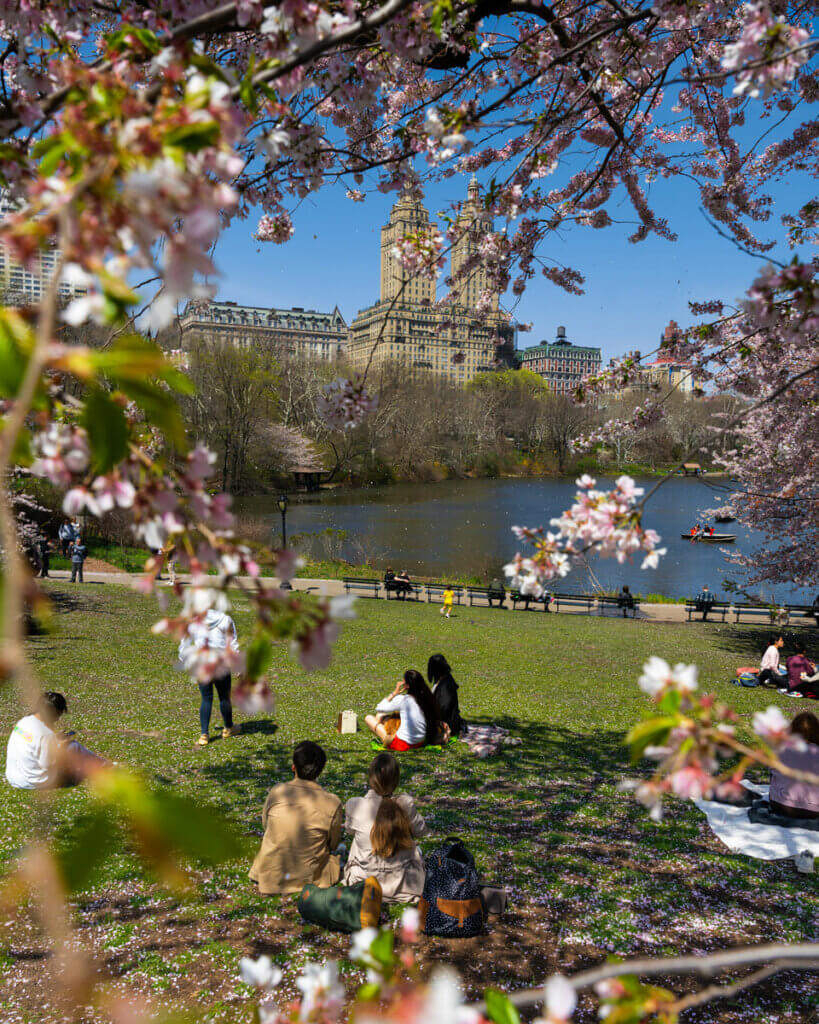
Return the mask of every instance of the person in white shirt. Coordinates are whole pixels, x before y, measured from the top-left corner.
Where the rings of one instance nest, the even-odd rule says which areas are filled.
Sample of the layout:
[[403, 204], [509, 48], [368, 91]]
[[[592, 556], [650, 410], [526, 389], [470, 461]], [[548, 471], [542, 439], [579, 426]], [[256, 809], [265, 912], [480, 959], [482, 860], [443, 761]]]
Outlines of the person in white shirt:
[[787, 673], [783, 673], [780, 663], [780, 651], [784, 645], [784, 640], [782, 636], [772, 635], [769, 640], [769, 644], [762, 658], [758, 680], [760, 685], [769, 684], [777, 688], [787, 685]]
[[12, 787], [20, 789], [45, 789], [77, 785], [96, 767], [103, 765], [106, 761], [69, 737], [56, 734], [54, 727], [67, 709], [65, 697], [59, 692], [49, 691], [43, 694], [36, 712], [21, 719], [14, 726], [7, 745], [6, 780]]
[[[422, 675], [411, 668], [396, 685], [391, 695], [376, 706], [376, 715], [366, 715], [365, 723], [389, 750], [399, 751], [423, 747], [427, 744], [439, 742], [440, 724], [435, 699]], [[400, 726], [391, 739], [383, 721], [397, 712], [400, 717]]]
[[214, 686], [218, 694], [220, 710], [224, 725], [222, 732], [222, 738], [234, 737], [241, 730], [233, 724], [231, 698], [231, 673], [224, 670], [229, 661], [225, 656], [226, 651], [239, 653], [235, 624], [230, 616], [215, 609], [208, 609], [204, 621], [192, 622], [179, 646], [179, 658], [184, 668], [193, 673], [213, 662], [222, 667], [222, 671], [204, 682], [199, 682], [200, 696], [200, 722], [201, 734], [197, 743], [203, 746], [209, 744], [209, 726], [212, 710]]

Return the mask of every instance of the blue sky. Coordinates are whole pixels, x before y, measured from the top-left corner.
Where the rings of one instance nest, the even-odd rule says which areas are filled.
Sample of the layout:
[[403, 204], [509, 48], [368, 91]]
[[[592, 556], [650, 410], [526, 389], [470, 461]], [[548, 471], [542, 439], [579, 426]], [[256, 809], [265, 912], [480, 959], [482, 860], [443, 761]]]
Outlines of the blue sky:
[[[628, 242], [635, 218], [628, 202], [608, 207], [611, 216], [630, 221], [601, 230], [574, 227], [562, 238], [554, 238], [542, 252], [586, 275], [585, 295], [569, 295], [538, 274], [512, 311], [516, 321], [533, 323], [532, 331], [518, 336], [521, 349], [555, 336], [557, 324], [566, 325], [569, 339], [579, 344], [601, 346], [604, 361], [637, 347], [645, 354], [655, 348], [664, 327], [671, 318], [683, 325], [692, 322], [687, 302], [717, 298], [732, 302], [740, 298], [764, 262], [747, 255], [716, 233], [700, 213], [696, 187], [687, 181], [655, 182], [649, 197], [659, 213], [667, 217], [680, 238], [674, 243], [652, 236], [637, 246]], [[305, 200], [293, 213], [295, 233], [290, 242], [281, 246], [253, 241], [256, 217], [234, 224], [221, 238], [214, 258], [222, 273], [217, 298], [251, 304], [331, 310], [337, 304], [348, 323], [378, 297], [380, 230], [396, 197], [370, 193], [362, 204], [346, 200], [343, 187], [325, 189]], [[466, 193], [467, 178], [457, 176], [428, 188], [425, 201], [432, 217]], [[781, 232], [778, 218], [761, 227], [765, 238]], [[788, 251], [780, 245], [773, 255], [788, 260]], [[503, 301], [506, 308], [513, 308], [510, 294]]]

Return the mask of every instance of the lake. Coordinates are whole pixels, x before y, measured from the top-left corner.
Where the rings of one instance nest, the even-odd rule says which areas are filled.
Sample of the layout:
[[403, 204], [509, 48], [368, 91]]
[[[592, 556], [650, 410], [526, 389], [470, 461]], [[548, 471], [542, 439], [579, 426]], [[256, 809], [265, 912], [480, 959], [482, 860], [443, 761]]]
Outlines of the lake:
[[[287, 534], [315, 534], [329, 528], [348, 534], [340, 546], [341, 556], [360, 564], [366, 557], [409, 573], [440, 577], [479, 574], [498, 575], [519, 546], [511, 531], [512, 525], [545, 526], [571, 504], [577, 488], [573, 479], [456, 479], [435, 484], [401, 484], [363, 489], [342, 489], [292, 496], [287, 515]], [[648, 505], [643, 524], [658, 530], [668, 551], [656, 570], [641, 571], [638, 564], [621, 566], [613, 559], [590, 558], [588, 568], [577, 568], [555, 589], [580, 591], [592, 587], [594, 576], [605, 589], [617, 589], [626, 582], [637, 592], [689, 597], [706, 583], [721, 595], [725, 578], [742, 581], [740, 570], [726, 563], [724, 551], [716, 545], [693, 544], [680, 538], [699, 519], [699, 510], [722, 504], [725, 481], [675, 477], [661, 486]], [[279, 543], [280, 517], [272, 495], [237, 500], [236, 510], [270, 525]], [[736, 523], [717, 525], [717, 530], [738, 535], [733, 550], [751, 554], [759, 545], [760, 537]], [[792, 586], [753, 588], [766, 599], [812, 602], [813, 593]], [[658, 481], [656, 477], [637, 481], [646, 491]], [[600, 478], [597, 486], [608, 489], [613, 481]]]

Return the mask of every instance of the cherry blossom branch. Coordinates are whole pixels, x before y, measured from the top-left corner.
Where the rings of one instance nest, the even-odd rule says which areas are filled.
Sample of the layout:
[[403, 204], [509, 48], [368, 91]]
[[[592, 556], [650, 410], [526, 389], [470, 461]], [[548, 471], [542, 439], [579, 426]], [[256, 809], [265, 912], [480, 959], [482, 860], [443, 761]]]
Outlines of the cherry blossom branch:
[[[625, 974], [631, 974], [643, 977], [695, 974], [706, 977], [714, 975], [725, 969], [775, 961], [771, 968], [776, 972], [788, 969], [815, 969], [819, 964], [819, 947], [816, 943], [775, 944], [727, 950], [705, 956], [689, 955], [665, 958], [639, 958], [606, 964], [566, 977], [565, 981], [577, 991], [593, 988], [600, 983]], [[544, 1001], [544, 986], [540, 985], [526, 990], [510, 993], [507, 998], [518, 1008], [536, 1005]], [[486, 1012], [486, 1003], [479, 1002], [470, 1006], [479, 1013]]]

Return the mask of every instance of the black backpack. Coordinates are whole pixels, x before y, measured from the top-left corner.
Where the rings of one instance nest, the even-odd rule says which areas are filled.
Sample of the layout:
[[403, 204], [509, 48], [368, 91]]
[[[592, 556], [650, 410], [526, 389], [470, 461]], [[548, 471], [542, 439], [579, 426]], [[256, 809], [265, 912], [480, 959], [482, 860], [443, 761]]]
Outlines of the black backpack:
[[446, 845], [428, 856], [425, 865], [426, 873], [423, 893], [418, 905], [422, 930], [428, 935], [444, 937], [472, 937], [483, 932], [486, 913], [478, 874], [473, 856], [460, 840], [450, 837], [445, 841]]

